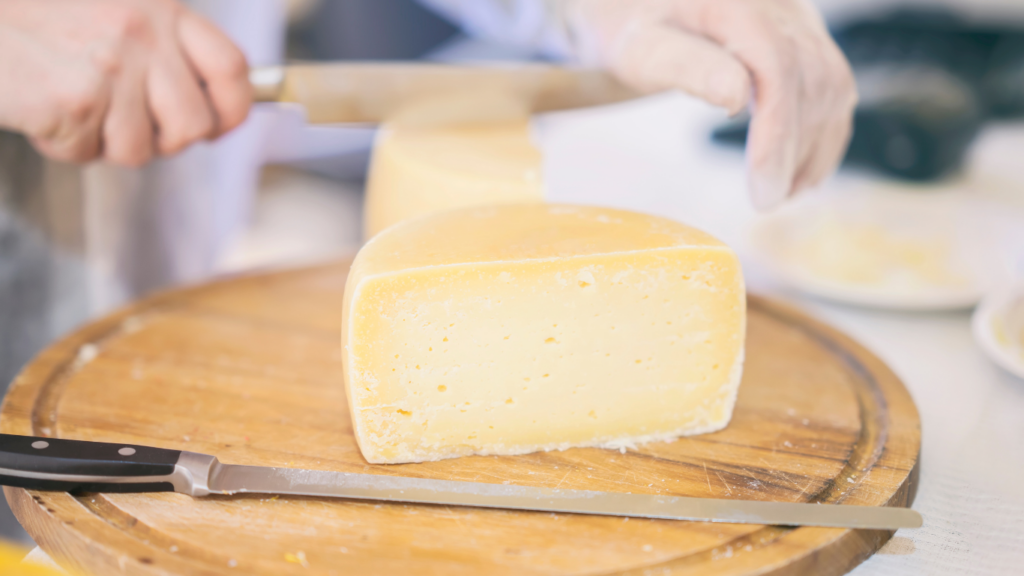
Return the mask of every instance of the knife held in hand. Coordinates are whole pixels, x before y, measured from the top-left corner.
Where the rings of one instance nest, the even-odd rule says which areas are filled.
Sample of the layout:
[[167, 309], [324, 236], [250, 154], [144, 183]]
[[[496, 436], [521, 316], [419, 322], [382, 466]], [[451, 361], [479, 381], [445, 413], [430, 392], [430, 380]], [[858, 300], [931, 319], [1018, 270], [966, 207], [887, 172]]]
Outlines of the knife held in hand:
[[420, 120], [455, 122], [509, 120], [533, 113], [586, 107], [619, 102], [637, 97], [639, 93], [626, 87], [604, 71], [537, 64], [454, 65], [400, 62], [386, 63], [348, 62], [335, 63], [298, 64], [275, 67], [254, 68], [249, 73], [256, 101], [296, 103], [303, 106], [309, 123], [378, 123], [413, 114]]
[[28, 489], [75, 492], [152, 492], [173, 491], [196, 497], [220, 494], [260, 493], [550, 512], [712, 522], [875, 529], [919, 528], [923, 523], [920, 514], [907, 508], [731, 500], [545, 488], [313, 470], [221, 464], [215, 456], [152, 447], [0, 434], [0, 484]]

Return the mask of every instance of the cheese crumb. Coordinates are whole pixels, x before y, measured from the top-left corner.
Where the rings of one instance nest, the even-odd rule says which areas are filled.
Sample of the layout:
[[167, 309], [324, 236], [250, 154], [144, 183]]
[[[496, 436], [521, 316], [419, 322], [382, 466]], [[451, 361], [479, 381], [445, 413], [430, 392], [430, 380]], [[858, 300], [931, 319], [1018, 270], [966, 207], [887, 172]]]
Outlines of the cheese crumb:
[[306, 557], [305, 552], [300, 550], [293, 554], [291, 553], [287, 553], [283, 556], [287, 562], [299, 564], [305, 568], [309, 568], [309, 564]]

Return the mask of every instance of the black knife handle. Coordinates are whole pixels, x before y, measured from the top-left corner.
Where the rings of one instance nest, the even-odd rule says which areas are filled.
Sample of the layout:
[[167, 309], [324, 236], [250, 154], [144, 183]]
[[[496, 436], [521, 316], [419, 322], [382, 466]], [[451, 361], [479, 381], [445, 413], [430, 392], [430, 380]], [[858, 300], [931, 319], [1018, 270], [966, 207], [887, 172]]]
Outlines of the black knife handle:
[[181, 451], [133, 445], [0, 434], [0, 484], [38, 490], [56, 490], [74, 492], [153, 492], [174, 490], [170, 478], [181, 455]]

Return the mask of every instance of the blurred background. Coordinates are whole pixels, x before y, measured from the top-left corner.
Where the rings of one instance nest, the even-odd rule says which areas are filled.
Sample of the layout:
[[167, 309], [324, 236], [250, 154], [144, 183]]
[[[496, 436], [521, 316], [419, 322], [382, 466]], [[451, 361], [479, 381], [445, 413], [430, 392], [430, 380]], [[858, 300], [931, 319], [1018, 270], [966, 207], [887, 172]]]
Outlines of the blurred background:
[[[756, 218], [747, 200], [741, 147], [747, 124], [683, 95], [662, 95], [604, 109], [551, 114], [535, 120], [534, 131], [544, 157], [548, 200], [602, 204], [660, 213], [703, 228], [737, 247], [746, 264], [751, 288], [799, 300], [802, 294], [872, 308], [964, 309], [997, 284], [1024, 275], [1024, 229], [1019, 218], [1024, 196], [1024, 3], [1014, 0], [816, 0], [856, 71], [861, 94], [854, 137], [844, 168], [819, 193], [767, 219]], [[5, 387], [40, 348], [90, 318], [151, 292], [239, 271], [306, 264], [353, 253], [360, 246], [364, 180], [374, 133], [369, 128], [307, 127], [296, 112], [266, 107], [256, 110], [244, 127], [215, 146], [202, 144], [174, 159], [137, 170], [62, 165], [42, 159], [17, 135], [0, 132], [0, 388]], [[464, 61], [544, 59], [544, 55], [467, 36], [453, 23], [413, 0], [245, 0], [206, 0], [188, 2], [223, 26], [245, 49], [252, 64], [273, 64], [288, 60], [409, 59]], [[0, 537], [31, 543], [6, 509], [0, 512]], [[898, 339], [900, 327], [874, 312], [848, 312], [847, 328], [856, 332], [859, 317], [881, 322]], [[941, 316], [936, 322], [963, 322], [963, 317]], [[856, 263], [836, 270], [836, 260]]]

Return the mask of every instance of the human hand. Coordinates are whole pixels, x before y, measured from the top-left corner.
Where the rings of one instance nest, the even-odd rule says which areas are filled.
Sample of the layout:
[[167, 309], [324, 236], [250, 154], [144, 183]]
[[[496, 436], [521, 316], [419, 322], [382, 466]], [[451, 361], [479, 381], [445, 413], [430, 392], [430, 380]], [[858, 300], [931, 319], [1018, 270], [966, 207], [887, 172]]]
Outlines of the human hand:
[[79, 162], [102, 159], [116, 164], [138, 166], [158, 155], [172, 155], [198, 140], [215, 138], [237, 126], [246, 118], [252, 99], [244, 55], [214, 25], [172, 0], [0, 0], [0, 123], [1, 127], [25, 133], [39, 151], [57, 160]]
[[749, 183], [753, 204], [760, 210], [769, 210], [800, 190], [818, 184], [834, 171], [844, 155], [851, 132], [857, 89], [848, 63], [829, 35], [821, 17], [807, 0], [567, 0], [568, 25], [575, 37], [578, 55], [585, 61], [606, 66], [624, 82], [644, 92], [679, 89], [736, 113], [750, 104], [752, 115], [747, 148]]

